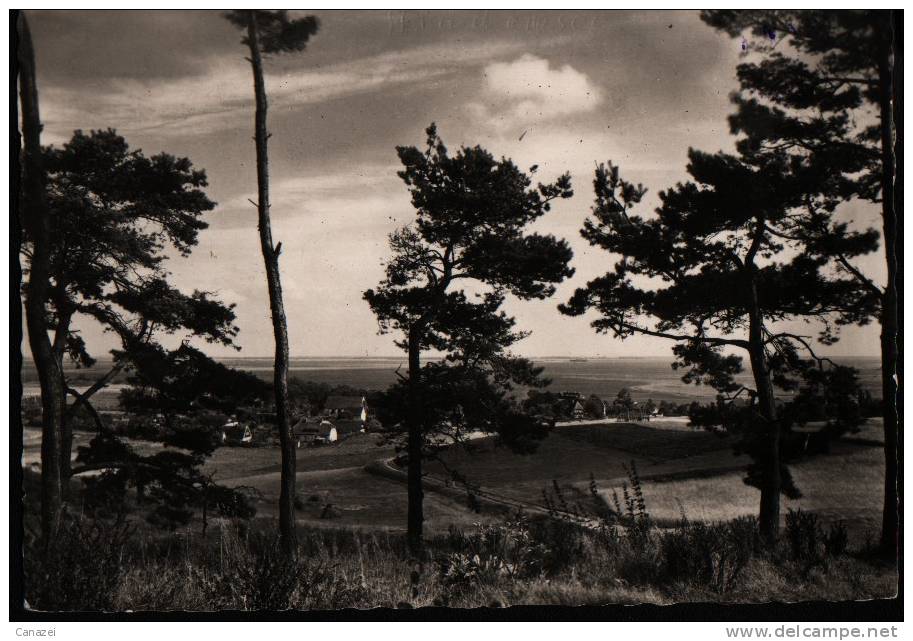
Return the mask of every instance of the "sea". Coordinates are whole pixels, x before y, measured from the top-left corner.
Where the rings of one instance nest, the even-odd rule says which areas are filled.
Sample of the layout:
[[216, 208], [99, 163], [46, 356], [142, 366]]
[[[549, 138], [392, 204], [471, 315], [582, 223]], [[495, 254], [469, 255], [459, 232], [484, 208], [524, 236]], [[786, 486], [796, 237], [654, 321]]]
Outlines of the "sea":
[[[694, 400], [707, 401], [716, 397], [716, 391], [709, 387], [683, 383], [681, 379], [682, 371], [673, 370], [671, 358], [590, 358], [551, 357], [532, 360], [544, 368], [544, 376], [552, 381], [547, 390], [558, 392], [578, 392], [587, 396], [594, 394], [602, 398], [614, 398], [622, 388], [628, 388], [636, 400], [667, 401], [681, 403]], [[349, 358], [291, 358], [289, 376], [332, 385], [346, 384], [357, 388], [372, 390], [383, 389], [397, 381], [397, 371], [404, 374], [409, 367], [405, 355], [400, 358], [375, 357]], [[834, 361], [858, 368], [861, 385], [878, 398], [881, 394], [880, 359], [876, 357], [845, 357]], [[269, 377], [272, 371], [272, 358], [229, 358], [221, 361], [227, 365]], [[751, 375], [743, 375], [741, 382], [752, 388]]]
[[[686, 384], [681, 381], [681, 372], [671, 368], [671, 358], [590, 358], [551, 357], [534, 359], [535, 363], [544, 367], [544, 376], [552, 381], [547, 390], [558, 392], [577, 392], [587, 396], [593, 394], [606, 399], [614, 398], [622, 388], [628, 388], [635, 400], [667, 401], [681, 403], [697, 400], [705, 402], [715, 398], [716, 392], [711, 387]], [[305, 380], [372, 390], [383, 390], [397, 380], [397, 371], [404, 374], [408, 367], [405, 355], [401, 357], [293, 357], [290, 362], [290, 376]], [[877, 397], [881, 397], [880, 360], [876, 357], [846, 357], [834, 359], [838, 363], [857, 367], [862, 387]], [[220, 359], [226, 366], [249, 371], [268, 380], [272, 374], [272, 358], [232, 357]], [[99, 377], [111, 364], [100, 361], [90, 370], [72, 370], [77, 379], [75, 387], [88, 387], [96, 372]], [[31, 363], [27, 363], [23, 373], [25, 396], [34, 396], [40, 393]], [[123, 381], [115, 381], [107, 390], [114, 393], [124, 386]], [[744, 375], [741, 382], [753, 388], [748, 375]]]

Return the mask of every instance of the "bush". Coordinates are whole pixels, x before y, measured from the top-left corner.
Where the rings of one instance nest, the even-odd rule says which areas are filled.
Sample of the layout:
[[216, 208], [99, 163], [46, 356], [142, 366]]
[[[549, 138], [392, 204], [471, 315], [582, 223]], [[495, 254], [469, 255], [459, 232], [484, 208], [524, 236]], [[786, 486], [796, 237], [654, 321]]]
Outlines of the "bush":
[[326, 588], [329, 577], [320, 564], [308, 564], [298, 555], [289, 555], [282, 550], [278, 535], [268, 536], [260, 533], [250, 535], [245, 542], [239, 538], [229, 542], [229, 562], [223, 566], [214, 586], [214, 601], [219, 609], [240, 608], [246, 610], [285, 610], [306, 605], [315, 594]]
[[[75, 431], [80, 431], [94, 433], [98, 431], [98, 427], [93, 416], [85, 406], [80, 403], [72, 412], [67, 421], [71, 429]], [[104, 426], [105, 424], [104, 419], [100, 417]]]
[[831, 557], [838, 557], [844, 555], [848, 548], [849, 537], [845, 522], [841, 520], [832, 524], [823, 539], [824, 548], [826, 556]]
[[[548, 539], [540, 538], [550, 550], [568, 550], [565, 566], [574, 566], [580, 559], [587, 540], [602, 548], [595, 551], [606, 567], [599, 573], [603, 578], [635, 585], [654, 586], [664, 590], [677, 583], [693, 588], [708, 589], [719, 594], [731, 591], [752, 557], [762, 554], [764, 549], [759, 533], [756, 519], [747, 517], [713, 525], [688, 522], [683, 510], [681, 520], [676, 528], [665, 531], [656, 528], [647, 508], [642, 485], [636, 465], [625, 466], [628, 478], [621, 488], [621, 497], [613, 490], [611, 507], [604, 501], [592, 476], [588, 489], [593, 501], [593, 512], [584, 523], [577, 518], [581, 516], [576, 507], [570, 507], [557, 483], [553, 493], [543, 492], [552, 519], [550, 528], [561, 533]], [[580, 540], [580, 547], [569, 549], [575, 540]]]
[[130, 438], [141, 440], [149, 440], [156, 441], [162, 439], [164, 432], [164, 428], [160, 420], [155, 417], [146, 415], [135, 414], [130, 416], [128, 420], [119, 432]]
[[25, 577], [26, 599], [33, 608], [50, 611], [108, 611], [113, 609], [118, 586], [125, 572], [124, 549], [132, 529], [128, 522], [122, 518], [111, 520], [98, 520], [64, 515], [52, 544], [47, 545], [37, 536], [27, 537], [25, 549]]
[[623, 507], [615, 491], [613, 489], [613, 503], [620, 522], [626, 526], [626, 539], [630, 547], [636, 551], [646, 551], [652, 548], [653, 542], [652, 537], [653, 523], [648, 511], [642, 489], [642, 485], [634, 460], [629, 467], [625, 466], [630, 488], [627, 482], [622, 484]]
[[[854, 558], [825, 563], [812, 574], [798, 572], [785, 534], [779, 553], [768, 551], [761, 543], [755, 519], [747, 518], [710, 525], [683, 520], [678, 528], [665, 530], [654, 528], [632, 537], [628, 528], [618, 525], [607, 527], [559, 519], [529, 520], [519, 515], [500, 525], [477, 525], [467, 531], [452, 529], [447, 537], [430, 536], [426, 543], [437, 565], [427, 575], [421, 563], [407, 562], [406, 538], [398, 534], [363, 534], [343, 529], [302, 529], [298, 558], [288, 558], [280, 551], [274, 525], [262, 522], [221, 522], [214, 538], [190, 533], [161, 533], [148, 527], [132, 540], [118, 534], [116, 521], [67, 520], [53, 551], [45, 557], [41, 544], [32, 538], [26, 551], [27, 599], [33, 607], [52, 610], [198, 610], [322, 609], [431, 604], [470, 607], [498, 604], [541, 603], [576, 605], [587, 603], [686, 600], [736, 600], [824, 598], [867, 598], [884, 594], [891, 577], [884, 568]], [[817, 528], [817, 551], [838, 556], [847, 529], [841, 522], [827, 529]]]
[[756, 521], [752, 518], [744, 518], [725, 523], [709, 525], [699, 522], [683, 522], [679, 528], [661, 535], [659, 539], [659, 578], [664, 582], [682, 582], [691, 585], [704, 586], [719, 594], [730, 591], [753, 555], [762, 549]]
[[785, 533], [791, 559], [808, 567], [818, 564], [823, 560], [823, 551], [820, 542], [821, 531], [817, 515], [800, 510], [794, 510], [790, 509], [786, 516], [786, 524]]
[[523, 517], [503, 525], [475, 525], [475, 529], [467, 534], [451, 527], [448, 544], [454, 551], [437, 559], [439, 577], [442, 584], [449, 593], [461, 594], [482, 584], [493, 583], [503, 577], [514, 580], [535, 577], [543, 573], [549, 550], [532, 535], [529, 524]]
[[545, 519], [529, 523], [530, 534], [539, 545], [543, 552], [542, 561], [542, 567], [546, 574], [553, 575], [571, 566], [580, 561], [584, 553], [586, 534], [586, 529], [578, 523], [560, 519]]

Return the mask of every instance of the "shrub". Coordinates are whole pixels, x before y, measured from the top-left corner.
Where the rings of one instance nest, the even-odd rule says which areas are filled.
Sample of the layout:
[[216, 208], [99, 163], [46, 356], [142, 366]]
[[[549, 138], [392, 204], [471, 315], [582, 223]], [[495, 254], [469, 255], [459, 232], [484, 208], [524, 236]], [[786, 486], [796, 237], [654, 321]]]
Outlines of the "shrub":
[[806, 571], [816, 566], [824, 564], [827, 559], [841, 556], [846, 553], [848, 546], [848, 532], [845, 524], [842, 520], [831, 524], [827, 530], [821, 525], [817, 515], [800, 510], [789, 510], [786, 517], [786, 539], [791, 560], [802, 565]]
[[614, 570], [618, 578], [629, 585], [650, 585], [658, 581], [658, 573], [659, 561], [657, 548], [652, 537], [639, 534], [632, 538], [629, 530], [617, 539], [617, 545], [609, 552], [614, 562]]
[[825, 554], [829, 557], [838, 557], [844, 555], [847, 551], [849, 539], [845, 522], [841, 520], [832, 524], [823, 539]]
[[732, 522], [709, 525], [699, 522], [683, 522], [681, 527], [661, 535], [659, 539], [659, 561], [658, 575], [663, 582], [679, 582], [706, 587], [719, 594], [730, 591], [755, 552], [760, 550], [760, 539], [757, 533], [757, 525], [754, 519], [738, 519]]
[[[87, 410], [85, 406], [80, 404], [72, 412], [67, 421], [70, 428], [75, 431], [95, 432], [99, 429], [92, 414]], [[103, 425], [107, 426], [103, 418], [101, 418]]]
[[817, 515], [812, 513], [804, 512], [800, 509], [794, 510], [790, 509], [786, 516], [786, 524], [785, 533], [791, 559], [808, 567], [818, 564], [824, 559], [820, 544], [821, 530]]
[[622, 491], [624, 503], [623, 509], [617, 495], [613, 489], [613, 501], [621, 522], [626, 528], [626, 540], [630, 547], [636, 551], [646, 552], [653, 546], [652, 533], [653, 526], [652, 520], [647, 509], [638, 472], [634, 460], [629, 467], [625, 466], [630, 489], [627, 482], [622, 484]]
[[752, 516], [742, 516], [729, 521], [727, 524], [729, 535], [734, 544], [741, 546], [755, 556], [762, 554], [766, 549], [765, 543], [761, 536], [757, 518]]
[[515, 580], [538, 576], [544, 571], [549, 549], [534, 537], [528, 522], [522, 518], [499, 525], [488, 525], [476, 524], [474, 530], [467, 534], [451, 527], [448, 544], [454, 551], [437, 559], [439, 577], [442, 584], [449, 593], [461, 594], [482, 584], [493, 583], [503, 577]]
[[481, 557], [477, 555], [469, 555], [465, 553], [452, 553], [438, 560], [439, 579], [447, 595], [460, 595], [466, 593], [482, 584], [495, 581], [503, 571], [502, 560], [492, 557]]
[[25, 550], [25, 583], [27, 600], [34, 608], [51, 611], [105, 611], [113, 609], [117, 588], [125, 572], [124, 549], [132, 529], [129, 523], [122, 517], [111, 520], [90, 519], [82, 517], [74, 517], [64, 514], [55, 537], [49, 546], [35, 535], [27, 536]]
[[308, 603], [315, 594], [326, 588], [329, 577], [321, 566], [307, 563], [298, 555], [289, 555], [283, 551], [277, 534], [270, 536], [255, 532], [244, 541], [237, 539], [229, 542], [229, 563], [224, 563], [215, 585], [214, 603], [221, 608], [241, 607], [246, 610], [285, 610]]
[[588, 485], [588, 489], [590, 496], [594, 515], [607, 526], [617, 522], [618, 514], [613, 511], [599, 490], [597, 483], [593, 474], [591, 473]]
[[586, 529], [579, 523], [564, 519], [549, 518], [529, 523], [530, 534], [537, 543], [542, 552], [541, 566], [545, 573], [552, 575], [581, 561], [584, 552], [586, 533]]

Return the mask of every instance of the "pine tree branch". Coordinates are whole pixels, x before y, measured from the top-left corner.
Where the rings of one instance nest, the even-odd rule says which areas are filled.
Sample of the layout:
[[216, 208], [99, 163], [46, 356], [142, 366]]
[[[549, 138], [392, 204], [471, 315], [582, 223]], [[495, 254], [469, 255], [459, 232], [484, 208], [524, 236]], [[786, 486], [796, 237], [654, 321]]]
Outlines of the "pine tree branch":
[[769, 337], [765, 344], [771, 343], [775, 344], [784, 339], [794, 340], [802, 345], [813, 359], [817, 362], [819, 366], [823, 363], [828, 363], [836, 368], [837, 364], [833, 360], [827, 357], [819, 357], [815, 352], [807, 340], [809, 337], [799, 335], [786, 332], [782, 332], [775, 334], [767, 332]]
[[107, 433], [108, 431], [104, 425], [99, 414], [89, 401], [87, 397], [83, 394], [71, 387], [67, 387], [66, 392], [77, 399], [75, 403], [68, 409], [66, 417], [68, 420], [75, 412], [75, 407], [82, 405], [87, 409], [92, 417], [99, 433]]
[[884, 295], [884, 291], [870, 279], [863, 274], [854, 266], [850, 262], [843, 254], [838, 254], [836, 257], [837, 261], [868, 290], [875, 295], [880, 298]]
[[821, 77], [820, 83], [833, 82], [837, 82], [843, 84], [862, 84], [873, 87], [878, 85], [878, 80], [861, 77], [852, 77], [830, 76]]
[[73, 416], [79, 404], [84, 404], [90, 411], [94, 411], [88, 401], [93, 395], [108, 385], [115, 376], [124, 368], [123, 364], [117, 364], [111, 369], [84, 392], [80, 393], [71, 387], [66, 390], [76, 398], [76, 402], [68, 408], [66, 417], [68, 419]]
[[678, 335], [649, 329], [629, 323], [623, 322], [617, 323], [617, 328], [656, 337], [664, 338], [677, 341], [699, 341], [708, 345], [719, 346], [725, 345], [736, 346], [746, 349], [749, 347], [748, 341], [740, 339], [727, 339], [718, 337], [714, 337], [685, 335]]

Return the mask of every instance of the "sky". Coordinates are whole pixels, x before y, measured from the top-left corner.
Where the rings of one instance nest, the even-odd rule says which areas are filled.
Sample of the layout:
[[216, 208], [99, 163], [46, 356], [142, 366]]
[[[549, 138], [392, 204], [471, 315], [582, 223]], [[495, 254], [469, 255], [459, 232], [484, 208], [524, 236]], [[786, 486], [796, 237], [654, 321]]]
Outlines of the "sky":
[[[425, 129], [433, 120], [448, 147], [481, 145], [497, 156], [511, 157], [522, 169], [538, 164], [537, 179], [547, 182], [570, 171], [576, 193], [534, 224], [533, 230], [566, 238], [573, 248], [575, 274], [547, 301], [508, 300], [506, 308], [530, 334], [513, 349], [524, 356], [665, 356], [671, 353], [668, 340], [640, 336], [621, 341], [590, 329], [591, 316], [571, 318], [560, 315], [555, 306], [615, 262], [609, 254], [588, 245], [578, 232], [592, 205], [593, 170], [598, 162], [615, 161], [627, 179], [649, 187], [644, 212], [657, 205], [656, 193], [685, 179], [688, 148], [734, 151], [726, 120], [742, 54], [740, 42], [710, 30], [693, 11], [520, 12], [516, 11], [377, 11], [317, 11], [321, 27], [304, 52], [267, 58], [273, 237], [283, 243], [281, 269], [292, 356], [385, 356], [398, 354], [393, 335], [378, 335], [377, 323], [361, 294], [382, 280], [388, 234], [415, 217], [406, 189], [397, 175], [396, 145], [423, 145]], [[208, 174], [207, 196], [218, 203], [191, 257], [168, 260], [174, 286], [215, 292], [222, 301], [236, 304], [239, 353], [227, 348], [201, 345], [212, 356], [267, 356], [274, 350], [266, 285], [256, 226], [255, 193], [252, 77], [238, 31], [216, 11], [32, 11], [29, 18], [36, 50], [44, 144], [62, 144], [76, 130], [115, 128], [133, 148], [188, 157]], [[878, 355], [878, 327], [844, 329], [842, 341], [825, 353]], [[91, 351], [101, 356], [116, 343], [85, 318], [76, 322]], [[857, 227], [878, 226], [877, 210], [859, 205], [847, 213]], [[866, 257], [863, 270], [879, 282], [885, 280], [881, 253]]]

